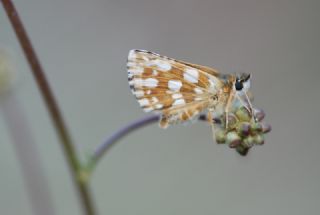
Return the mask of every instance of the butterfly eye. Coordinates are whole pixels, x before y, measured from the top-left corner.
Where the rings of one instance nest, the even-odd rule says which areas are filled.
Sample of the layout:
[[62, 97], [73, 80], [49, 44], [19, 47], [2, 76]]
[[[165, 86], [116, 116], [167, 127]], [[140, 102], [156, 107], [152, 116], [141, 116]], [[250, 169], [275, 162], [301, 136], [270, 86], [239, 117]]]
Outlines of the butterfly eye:
[[235, 83], [235, 88], [237, 91], [241, 91], [243, 88], [243, 83], [239, 80], [238, 79]]

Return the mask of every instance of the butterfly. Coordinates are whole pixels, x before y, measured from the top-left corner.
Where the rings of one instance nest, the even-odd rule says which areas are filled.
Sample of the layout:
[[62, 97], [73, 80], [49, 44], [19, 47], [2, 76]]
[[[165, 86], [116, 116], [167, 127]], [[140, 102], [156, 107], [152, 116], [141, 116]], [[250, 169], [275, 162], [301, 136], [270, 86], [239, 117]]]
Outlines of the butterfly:
[[129, 85], [138, 102], [145, 112], [156, 112], [161, 114], [161, 118], [159, 123], [160, 127], [165, 128], [169, 125], [190, 121], [197, 118], [200, 113], [206, 112], [209, 121], [213, 127], [213, 116], [218, 115], [225, 114], [225, 120], [226, 130], [228, 127], [228, 114], [233, 103], [237, 99], [252, 113], [252, 106], [248, 94], [250, 87], [250, 74], [221, 74], [216, 70], [209, 67], [186, 62], [157, 54], [149, 51], [141, 50], [130, 50], [127, 63], [128, 77]]

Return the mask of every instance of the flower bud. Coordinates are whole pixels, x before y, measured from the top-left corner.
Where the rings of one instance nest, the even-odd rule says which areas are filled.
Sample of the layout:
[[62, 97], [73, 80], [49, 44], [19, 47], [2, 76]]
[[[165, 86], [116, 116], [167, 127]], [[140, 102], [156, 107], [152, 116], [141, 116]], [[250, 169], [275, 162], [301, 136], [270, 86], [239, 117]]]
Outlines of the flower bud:
[[237, 133], [233, 131], [229, 132], [228, 132], [226, 136], [226, 142], [229, 146], [230, 148], [234, 148], [238, 145], [241, 144], [241, 139]]
[[262, 131], [262, 124], [257, 122], [255, 122], [251, 124], [251, 133], [256, 134], [257, 133], [261, 133]]
[[246, 137], [248, 138], [243, 139], [243, 141], [242, 145], [246, 147], [247, 148], [251, 148], [254, 144], [254, 138], [251, 136]]
[[250, 123], [246, 122], [242, 122], [238, 123], [238, 124], [236, 128], [237, 133], [242, 137], [245, 137], [249, 135], [250, 129]]
[[253, 136], [253, 142], [257, 145], [263, 145], [264, 143], [264, 137], [261, 133], [261, 135], [257, 134], [258, 135]]
[[262, 132], [265, 133], [266, 133], [270, 132], [272, 128], [271, 127], [270, 125], [265, 123], [261, 123], [262, 128]]
[[251, 117], [251, 116], [248, 110], [243, 106], [242, 106], [236, 111], [235, 115], [236, 113], [237, 118], [241, 121], [250, 121]]
[[253, 111], [255, 117], [259, 122], [263, 120], [265, 116], [265, 114], [263, 110], [258, 108], [254, 108]]
[[236, 150], [240, 155], [245, 156], [246, 156], [249, 150], [250, 149], [246, 147], [241, 144], [237, 146], [236, 149]]
[[236, 127], [238, 119], [237, 118], [233, 113], [228, 113], [228, 129], [232, 129]]
[[217, 143], [220, 144], [224, 144], [226, 141], [226, 136], [225, 132], [221, 129], [217, 129], [215, 133], [215, 138]]

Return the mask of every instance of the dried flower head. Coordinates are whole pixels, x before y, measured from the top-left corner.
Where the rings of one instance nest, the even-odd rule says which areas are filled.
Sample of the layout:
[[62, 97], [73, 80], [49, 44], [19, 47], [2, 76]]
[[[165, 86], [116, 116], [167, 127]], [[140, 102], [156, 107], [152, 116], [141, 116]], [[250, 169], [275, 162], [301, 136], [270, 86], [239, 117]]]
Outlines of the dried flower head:
[[255, 108], [253, 110], [253, 116], [247, 108], [239, 105], [235, 105], [232, 110], [228, 115], [228, 128], [225, 127], [224, 119], [226, 118], [225, 113], [214, 119], [215, 130], [215, 134], [216, 142], [220, 144], [228, 144], [230, 148], [235, 148], [238, 153], [242, 155], [246, 155], [251, 147], [255, 145], [264, 145], [264, 134], [271, 131], [271, 126], [261, 121], [264, 119], [265, 114], [263, 110]]

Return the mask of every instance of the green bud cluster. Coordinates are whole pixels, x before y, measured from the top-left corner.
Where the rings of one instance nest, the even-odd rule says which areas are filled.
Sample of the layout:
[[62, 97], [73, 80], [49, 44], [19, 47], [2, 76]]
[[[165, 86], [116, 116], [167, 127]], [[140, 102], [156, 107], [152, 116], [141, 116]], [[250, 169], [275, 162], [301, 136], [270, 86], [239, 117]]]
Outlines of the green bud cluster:
[[216, 142], [220, 144], [228, 144], [229, 148], [234, 148], [238, 153], [244, 156], [248, 153], [249, 149], [255, 145], [264, 145], [264, 134], [271, 131], [271, 126], [262, 122], [265, 115], [263, 110], [259, 109], [253, 109], [253, 116], [247, 108], [243, 106], [233, 107], [233, 109], [228, 114], [228, 127], [225, 122], [226, 116], [227, 115], [223, 114], [214, 120], [215, 130], [215, 134]]

